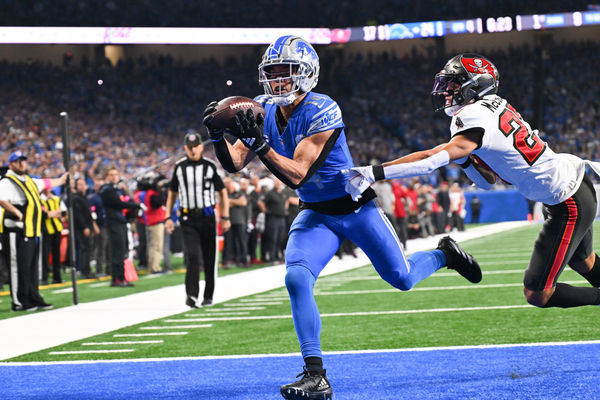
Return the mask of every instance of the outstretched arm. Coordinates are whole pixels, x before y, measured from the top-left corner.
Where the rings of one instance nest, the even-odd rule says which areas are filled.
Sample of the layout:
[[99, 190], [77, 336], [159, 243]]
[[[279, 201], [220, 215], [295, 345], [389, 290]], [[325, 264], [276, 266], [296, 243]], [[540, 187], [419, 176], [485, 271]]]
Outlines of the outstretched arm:
[[378, 166], [355, 167], [348, 171], [351, 175], [346, 185], [346, 191], [352, 195], [353, 199], [357, 200], [366, 189], [376, 180], [404, 178], [429, 174], [436, 169], [446, 165], [452, 161], [462, 159], [471, 154], [471, 152], [477, 148], [480, 141], [480, 133], [469, 133], [462, 135], [456, 135], [448, 142], [427, 150], [416, 152]]

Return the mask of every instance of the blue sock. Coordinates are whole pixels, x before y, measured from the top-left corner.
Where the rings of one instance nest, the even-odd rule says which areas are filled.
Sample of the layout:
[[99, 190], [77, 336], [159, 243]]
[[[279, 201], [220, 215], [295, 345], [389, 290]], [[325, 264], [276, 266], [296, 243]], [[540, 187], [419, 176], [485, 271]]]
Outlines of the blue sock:
[[321, 321], [319, 311], [313, 293], [313, 288], [316, 281], [313, 275], [306, 267], [299, 265], [288, 265], [285, 280], [286, 285], [290, 298], [293, 319], [303, 358], [312, 357], [322, 357], [320, 342]]
[[409, 256], [407, 260], [410, 266], [410, 272], [408, 276], [411, 288], [419, 282], [433, 274], [436, 271], [444, 267], [446, 263], [446, 258], [442, 250], [436, 250], [421, 252], [416, 252]]

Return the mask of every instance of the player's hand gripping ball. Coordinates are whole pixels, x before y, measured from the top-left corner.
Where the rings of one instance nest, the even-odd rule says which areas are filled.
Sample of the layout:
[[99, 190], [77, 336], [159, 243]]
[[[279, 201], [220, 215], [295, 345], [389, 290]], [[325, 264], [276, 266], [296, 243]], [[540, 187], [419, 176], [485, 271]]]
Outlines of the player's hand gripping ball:
[[237, 127], [236, 122], [236, 114], [240, 111], [246, 112], [251, 109], [256, 117], [260, 113], [264, 118], [265, 112], [263, 107], [257, 102], [250, 98], [239, 96], [232, 96], [223, 99], [218, 102], [211, 102], [205, 110], [203, 122], [209, 130], [217, 131], [218, 130], [236, 131]]

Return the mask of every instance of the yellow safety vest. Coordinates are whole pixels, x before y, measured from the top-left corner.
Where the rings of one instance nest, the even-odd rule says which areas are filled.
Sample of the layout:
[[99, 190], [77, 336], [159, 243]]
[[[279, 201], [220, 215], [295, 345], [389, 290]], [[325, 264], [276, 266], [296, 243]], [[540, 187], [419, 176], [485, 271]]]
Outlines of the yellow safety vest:
[[[26, 198], [25, 212], [24, 215], [24, 231], [26, 237], [37, 237], [41, 236], [41, 230], [42, 208], [39, 190], [33, 180], [27, 175], [25, 177], [25, 182], [23, 182], [13, 175], [6, 175], [5, 178], [11, 179], [23, 192]], [[5, 213], [4, 211], [0, 217], [0, 233], [2, 233], [4, 229], [4, 223]]]
[[[46, 232], [51, 235], [58, 232], [58, 233], [62, 232], [63, 228], [64, 228], [60, 218], [56, 217], [52, 218], [48, 217], [44, 219], [45, 221]], [[44, 207], [48, 213], [50, 211], [60, 210], [60, 198], [57, 196], [51, 196], [46, 198], [46, 200], [42, 200]]]

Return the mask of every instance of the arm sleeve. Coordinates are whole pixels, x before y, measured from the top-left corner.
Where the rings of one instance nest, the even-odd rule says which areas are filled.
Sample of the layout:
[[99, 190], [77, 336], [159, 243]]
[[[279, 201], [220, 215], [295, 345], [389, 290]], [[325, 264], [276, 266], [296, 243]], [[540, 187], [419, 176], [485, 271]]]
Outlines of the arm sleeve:
[[447, 151], [443, 150], [425, 159], [413, 162], [392, 165], [383, 167], [384, 175], [385, 179], [394, 179], [410, 177], [430, 174], [438, 168], [447, 165], [449, 162], [449, 155]]
[[219, 140], [217, 141], [213, 141], [213, 144], [217, 158], [220, 162], [224, 169], [228, 172], [233, 173], [238, 172], [233, 162], [227, 146], [226, 140], [224, 136]]

